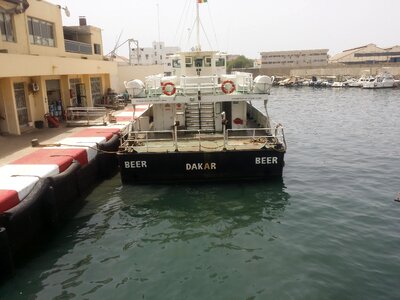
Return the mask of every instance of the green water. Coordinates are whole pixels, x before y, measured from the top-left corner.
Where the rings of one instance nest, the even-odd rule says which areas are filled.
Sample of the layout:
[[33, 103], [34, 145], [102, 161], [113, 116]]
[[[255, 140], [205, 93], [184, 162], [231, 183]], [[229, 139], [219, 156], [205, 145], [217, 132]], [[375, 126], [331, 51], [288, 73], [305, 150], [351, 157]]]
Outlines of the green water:
[[18, 269], [15, 277], [0, 286], [0, 299], [299, 299], [400, 299], [400, 203], [394, 201], [400, 188], [400, 89], [372, 91], [356, 89], [343, 90], [306, 88], [300, 89], [275, 88], [270, 98], [270, 116], [284, 124], [288, 146], [283, 180], [273, 182], [179, 185], [121, 186], [119, 175], [101, 184], [86, 200], [86, 205], [43, 249], [40, 253]]

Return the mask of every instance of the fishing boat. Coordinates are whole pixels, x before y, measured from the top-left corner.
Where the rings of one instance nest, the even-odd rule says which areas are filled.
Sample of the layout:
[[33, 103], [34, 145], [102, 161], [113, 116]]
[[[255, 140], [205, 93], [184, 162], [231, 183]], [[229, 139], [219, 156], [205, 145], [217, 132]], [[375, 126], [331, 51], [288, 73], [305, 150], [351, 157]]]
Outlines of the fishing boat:
[[[173, 69], [172, 76], [155, 75], [146, 77], [144, 82], [137, 79], [124, 83], [130, 96], [134, 112], [139, 105], [148, 105], [148, 109], [137, 119], [131, 123], [128, 132], [121, 140], [118, 156], [122, 183], [140, 183], [231, 180], [249, 180], [282, 177], [286, 144], [283, 127], [280, 123], [273, 123], [266, 110], [268, 98], [273, 82], [273, 77], [259, 76], [253, 79], [252, 73], [236, 72], [226, 75], [226, 54], [215, 51], [202, 51], [197, 37], [198, 44], [192, 51], [179, 53], [172, 58]], [[199, 26], [199, 5], [197, 1], [197, 26]]]
[[374, 80], [366, 82], [364, 82], [362, 88], [367, 89], [373, 89], [388, 88], [392, 88], [397, 86], [397, 83], [392, 74], [385, 70], [376, 76]]
[[372, 82], [376, 79], [371, 75], [367, 75], [367, 71], [364, 71], [364, 72], [359, 79], [354, 81], [350, 81], [347, 86], [350, 87], [363, 87], [365, 83], [370, 82]]

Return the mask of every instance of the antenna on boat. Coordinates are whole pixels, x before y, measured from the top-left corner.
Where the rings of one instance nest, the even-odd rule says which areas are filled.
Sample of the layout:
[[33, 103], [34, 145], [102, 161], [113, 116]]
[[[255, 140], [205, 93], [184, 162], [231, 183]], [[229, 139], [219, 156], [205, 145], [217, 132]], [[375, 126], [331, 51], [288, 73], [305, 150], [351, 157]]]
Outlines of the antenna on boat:
[[160, 24], [159, 9], [159, 3], [155, 4], [157, 5], [157, 13], [158, 29], [158, 41], [160, 44]]
[[200, 24], [199, 9], [199, 5], [200, 1], [198, 0], [196, 0], [196, 36], [197, 40], [196, 51], [201, 51], [200, 38]]

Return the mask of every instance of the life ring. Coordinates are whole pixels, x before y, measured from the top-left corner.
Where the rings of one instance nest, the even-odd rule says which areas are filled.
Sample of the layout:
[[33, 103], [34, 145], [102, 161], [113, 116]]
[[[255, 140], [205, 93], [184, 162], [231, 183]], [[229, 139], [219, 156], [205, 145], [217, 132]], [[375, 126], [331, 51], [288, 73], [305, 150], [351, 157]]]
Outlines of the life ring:
[[[228, 94], [230, 94], [234, 92], [236, 88], [234, 82], [231, 80], [226, 80], [222, 82], [221, 88], [223, 92], [223, 93]], [[230, 84], [230, 88], [228, 90], [226, 86], [226, 85]]]
[[[168, 96], [174, 95], [176, 93], [176, 89], [175, 85], [171, 82], [167, 82], [162, 84], [162, 90], [163, 94], [167, 95]], [[167, 90], [167, 86], [170, 86], [169, 90]]]
[[244, 123], [243, 119], [239, 118], [235, 118], [233, 121], [234, 124], [239, 125], [243, 125]]

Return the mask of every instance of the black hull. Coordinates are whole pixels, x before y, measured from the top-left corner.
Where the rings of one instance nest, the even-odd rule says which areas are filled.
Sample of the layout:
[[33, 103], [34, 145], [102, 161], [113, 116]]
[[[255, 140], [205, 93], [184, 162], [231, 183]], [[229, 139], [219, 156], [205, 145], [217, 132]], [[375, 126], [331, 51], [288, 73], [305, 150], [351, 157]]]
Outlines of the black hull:
[[185, 181], [196, 182], [200, 181], [243, 180], [251, 180], [282, 177], [282, 173], [284, 164], [284, 152], [267, 149], [261, 149], [257, 150], [241, 150], [210, 152], [181, 152], [159, 153], [118, 153], [118, 159], [120, 168], [122, 183], [180, 182]]

